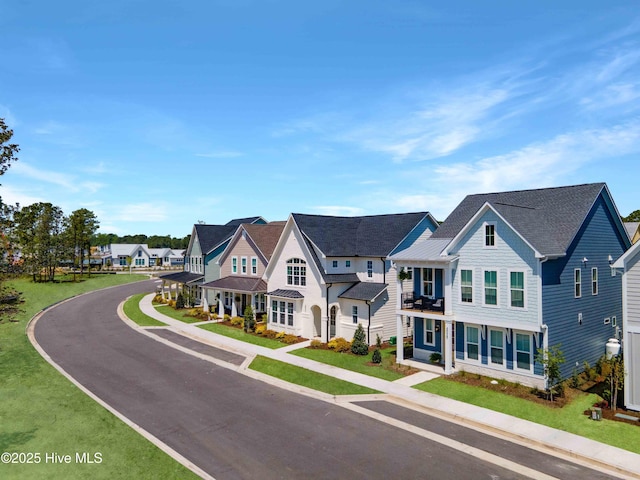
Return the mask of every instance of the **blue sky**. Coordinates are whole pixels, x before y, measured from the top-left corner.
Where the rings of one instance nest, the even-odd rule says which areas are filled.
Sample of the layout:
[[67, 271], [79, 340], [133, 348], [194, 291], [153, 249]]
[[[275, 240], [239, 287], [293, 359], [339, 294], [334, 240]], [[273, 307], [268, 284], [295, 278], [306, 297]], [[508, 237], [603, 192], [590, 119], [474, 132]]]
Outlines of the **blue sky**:
[[429, 210], [442, 221], [466, 194], [605, 181], [622, 216], [640, 208], [640, 10], [636, 1], [390, 1], [366, 0], [309, 2], [268, 0], [152, 1], [0, 1], [2, 58], [0, 77], [0, 114], [15, 131], [14, 140], [21, 145], [20, 159], [1, 179], [0, 195], [6, 203], [48, 201], [68, 212], [84, 207], [97, 213], [103, 233], [185, 236], [196, 222], [225, 223], [232, 218], [261, 215], [268, 220], [285, 220], [290, 212], [353, 215]]

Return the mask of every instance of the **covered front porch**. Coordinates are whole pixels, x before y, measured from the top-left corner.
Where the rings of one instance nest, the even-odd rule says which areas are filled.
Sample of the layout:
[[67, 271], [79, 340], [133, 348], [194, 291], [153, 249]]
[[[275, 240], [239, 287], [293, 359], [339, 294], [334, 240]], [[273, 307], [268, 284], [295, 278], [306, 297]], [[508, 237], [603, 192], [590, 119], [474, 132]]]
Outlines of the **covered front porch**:
[[200, 303], [202, 297], [199, 283], [205, 278], [201, 275], [182, 271], [165, 275], [159, 277], [161, 281], [161, 285], [158, 292], [164, 300], [175, 300], [180, 292], [183, 294], [190, 305], [196, 305]]
[[249, 278], [241, 278], [230, 276], [210, 282], [203, 285], [203, 289], [214, 293], [208, 297], [216, 299], [217, 305], [212, 304], [211, 306], [217, 313], [221, 317], [228, 315], [232, 317], [243, 316], [246, 308], [251, 305], [255, 319], [261, 319], [266, 313], [266, 292], [267, 286], [263, 279]]

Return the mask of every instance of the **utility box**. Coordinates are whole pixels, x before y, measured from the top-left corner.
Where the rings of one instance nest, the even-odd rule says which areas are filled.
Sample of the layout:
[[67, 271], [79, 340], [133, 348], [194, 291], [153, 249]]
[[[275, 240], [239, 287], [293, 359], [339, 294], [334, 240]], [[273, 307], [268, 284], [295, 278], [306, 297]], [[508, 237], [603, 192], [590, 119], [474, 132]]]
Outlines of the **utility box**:
[[392, 345], [396, 345], [397, 343], [397, 337], [395, 336], [391, 336], [389, 340], [389, 344]]
[[600, 421], [602, 418], [602, 409], [599, 407], [595, 407], [591, 409], [591, 419], [596, 421]]

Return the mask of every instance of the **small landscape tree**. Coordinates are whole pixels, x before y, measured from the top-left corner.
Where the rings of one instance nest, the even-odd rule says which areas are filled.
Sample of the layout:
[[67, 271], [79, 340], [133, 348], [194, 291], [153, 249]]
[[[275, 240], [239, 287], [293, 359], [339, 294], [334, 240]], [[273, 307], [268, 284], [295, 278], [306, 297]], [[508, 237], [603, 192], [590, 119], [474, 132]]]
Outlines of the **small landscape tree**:
[[245, 332], [249, 332], [253, 330], [254, 328], [255, 322], [253, 309], [251, 305], [247, 305], [244, 311], [244, 328]]
[[561, 344], [558, 344], [546, 349], [541, 348], [537, 350], [535, 361], [543, 365], [543, 369], [547, 382], [547, 391], [550, 401], [554, 401], [554, 395], [558, 395], [561, 390], [560, 382], [561, 378], [561, 366], [565, 361], [564, 355], [560, 349]]
[[176, 305], [175, 303], [176, 309], [184, 309], [185, 307], [185, 300], [183, 295], [181, 291], [180, 293], [178, 293], [176, 300]]
[[353, 340], [351, 346], [351, 350], [353, 354], [360, 355], [368, 355], [368, 345], [366, 341], [366, 334], [362, 325], [363, 324], [359, 324], [354, 334]]

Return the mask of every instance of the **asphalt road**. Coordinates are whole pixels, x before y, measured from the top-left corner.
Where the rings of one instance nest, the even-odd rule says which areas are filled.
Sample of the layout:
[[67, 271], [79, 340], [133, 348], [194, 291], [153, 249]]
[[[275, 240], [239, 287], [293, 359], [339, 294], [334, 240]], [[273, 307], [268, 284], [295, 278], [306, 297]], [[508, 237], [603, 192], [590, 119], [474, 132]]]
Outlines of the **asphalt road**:
[[[114, 288], [82, 296], [47, 310], [35, 327], [35, 339], [53, 360], [95, 395], [217, 479], [277, 479], [324, 478], [375, 479], [404, 478], [473, 480], [526, 478], [519, 474], [428, 439], [330, 403], [289, 392], [182, 352], [133, 330], [118, 318], [115, 307], [128, 295], [154, 290], [155, 284], [149, 281]], [[510, 459], [563, 479], [608, 478], [601, 474], [533, 451], [501, 442], [498, 448], [509, 450]], [[417, 413], [421, 427], [428, 430], [433, 424], [441, 435], [464, 437], [459, 427]], [[369, 407], [393, 417], [413, 418], [413, 414], [387, 406], [382, 402]], [[478, 444], [497, 444], [496, 438], [473, 433]], [[514, 453], [522, 448], [522, 457]]]

